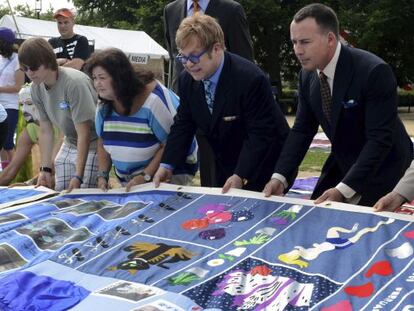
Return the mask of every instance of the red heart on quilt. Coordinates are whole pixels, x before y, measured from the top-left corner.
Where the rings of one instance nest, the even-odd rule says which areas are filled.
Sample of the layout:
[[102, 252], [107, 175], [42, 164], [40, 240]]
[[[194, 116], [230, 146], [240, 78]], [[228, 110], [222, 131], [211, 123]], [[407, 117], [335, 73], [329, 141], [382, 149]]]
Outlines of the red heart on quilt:
[[353, 311], [351, 303], [347, 300], [343, 300], [334, 305], [327, 307], [322, 308], [321, 311]]
[[200, 219], [193, 219], [186, 221], [181, 224], [181, 227], [186, 230], [190, 230], [203, 229], [207, 228], [209, 224], [209, 222], [207, 218], [204, 218]]
[[374, 291], [374, 287], [372, 283], [370, 282], [366, 283], [366, 284], [358, 286], [349, 286], [344, 289], [347, 294], [351, 296], [355, 296], [363, 298], [366, 297], [371, 296]]
[[383, 276], [387, 276], [392, 274], [393, 272], [392, 266], [391, 266], [390, 262], [385, 260], [386, 261], [380, 261], [372, 265], [369, 269], [365, 274], [365, 277], [370, 277], [374, 274], [377, 274]]
[[207, 218], [210, 224], [214, 224], [221, 223], [229, 222], [232, 218], [232, 214], [228, 212], [219, 212], [221, 213], [216, 213], [209, 215], [207, 215]]
[[404, 235], [406, 238], [410, 239], [414, 239], [414, 231], [407, 231], [409, 232], [405, 232]]

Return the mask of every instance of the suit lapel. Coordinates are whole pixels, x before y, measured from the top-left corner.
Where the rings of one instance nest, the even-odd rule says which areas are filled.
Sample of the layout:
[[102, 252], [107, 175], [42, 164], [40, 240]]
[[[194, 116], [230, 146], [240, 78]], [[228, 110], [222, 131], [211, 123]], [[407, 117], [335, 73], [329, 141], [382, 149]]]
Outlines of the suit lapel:
[[193, 105], [193, 110], [196, 117], [199, 121], [199, 126], [205, 133], [209, 132], [212, 117], [206, 103], [203, 83], [200, 81], [194, 81], [193, 84], [191, 94], [192, 94], [191, 99], [190, 105]]
[[219, 1], [209, 1], [209, 2], [206, 9], [205, 14], [211, 16], [217, 16], [217, 6]]
[[335, 72], [334, 82], [332, 94], [333, 105], [332, 110], [332, 136], [334, 136], [336, 127], [338, 123], [344, 100], [346, 100], [346, 94], [349, 88], [350, 84], [352, 80], [353, 72], [353, 65], [350, 53], [347, 47], [342, 46]]
[[214, 106], [213, 110], [211, 126], [210, 125], [211, 130], [213, 129], [220, 118], [222, 114], [223, 107], [224, 107], [227, 101], [228, 95], [232, 88], [231, 83], [232, 79], [231, 78], [231, 67], [229, 55], [226, 53], [224, 53], [224, 64], [218, 82], [216, 89], [214, 100]]
[[179, 10], [179, 14], [177, 14], [179, 21], [178, 26], [182, 20], [187, 16], [187, 2], [186, 0], [182, 0], [180, 4]]

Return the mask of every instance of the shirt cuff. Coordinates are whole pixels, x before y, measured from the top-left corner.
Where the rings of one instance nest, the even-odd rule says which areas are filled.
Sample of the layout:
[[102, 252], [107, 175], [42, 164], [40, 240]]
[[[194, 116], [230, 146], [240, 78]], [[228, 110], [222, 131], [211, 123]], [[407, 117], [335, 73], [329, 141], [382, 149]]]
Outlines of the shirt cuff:
[[341, 182], [335, 187], [346, 199], [349, 199], [353, 197], [356, 193], [354, 190], [345, 184]]
[[288, 184], [286, 178], [282, 175], [277, 173], [273, 173], [271, 177], [272, 179], [276, 179], [280, 181], [284, 185], [284, 189], [287, 189], [288, 188]]
[[335, 187], [344, 197], [346, 203], [354, 204], [358, 204], [359, 200], [361, 199], [361, 195], [357, 194], [356, 191], [351, 188], [345, 184], [341, 182]]
[[160, 163], [160, 167], [162, 167], [172, 171], [174, 170], [174, 166], [171, 165], [166, 163]]

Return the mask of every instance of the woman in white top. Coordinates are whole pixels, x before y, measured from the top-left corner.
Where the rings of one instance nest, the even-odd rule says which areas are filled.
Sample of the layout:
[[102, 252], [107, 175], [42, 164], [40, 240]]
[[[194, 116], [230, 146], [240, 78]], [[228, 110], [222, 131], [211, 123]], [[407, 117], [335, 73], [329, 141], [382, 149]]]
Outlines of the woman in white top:
[[7, 137], [1, 152], [2, 167], [5, 168], [12, 158], [14, 146], [14, 135], [18, 119], [18, 93], [24, 82], [24, 74], [20, 69], [16, 49], [14, 44], [15, 38], [14, 32], [10, 29], [5, 27], [0, 27], [0, 105], [6, 110], [8, 127]]

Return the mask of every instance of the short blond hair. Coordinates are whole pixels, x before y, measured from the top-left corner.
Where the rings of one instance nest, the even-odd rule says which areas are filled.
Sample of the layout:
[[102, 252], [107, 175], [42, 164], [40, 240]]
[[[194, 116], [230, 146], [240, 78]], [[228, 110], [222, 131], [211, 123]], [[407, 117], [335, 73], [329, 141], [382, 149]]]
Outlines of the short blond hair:
[[214, 44], [218, 43], [224, 51], [225, 49], [224, 34], [222, 28], [215, 19], [210, 16], [206, 15], [201, 15], [197, 14], [186, 18], [182, 21], [177, 31], [176, 36], [176, 44], [179, 50], [185, 47], [193, 38], [197, 39], [203, 48], [209, 50], [213, 48]]

